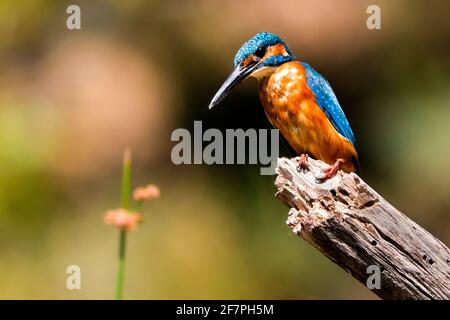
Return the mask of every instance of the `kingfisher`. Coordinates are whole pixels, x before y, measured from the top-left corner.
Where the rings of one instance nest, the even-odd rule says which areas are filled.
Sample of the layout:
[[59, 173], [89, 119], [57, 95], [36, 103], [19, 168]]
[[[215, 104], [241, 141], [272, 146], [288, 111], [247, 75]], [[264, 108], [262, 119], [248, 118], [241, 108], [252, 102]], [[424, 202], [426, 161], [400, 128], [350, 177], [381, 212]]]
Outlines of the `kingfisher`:
[[211, 100], [209, 110], [217, 105], [236, 87], [244, 80], [249, 77], [255, 77], [259, 83], [259, 97], [269, 121], [274, 127], [278, 128], [284, 138], [292, 148], [300, 157], [297, 169], [302, 172], [308, 170], [307, 160], [309, 156], [323, 161], [329, 165], [316, 180], [321, 183], [333, 177], [339, 169], [348, 172], [354, 172], [359, 170], [358, 154], [356, 148], [356, 140], [349, 123], [328, 81], [307, 63], [298, 61], [284, 41], [273, 33], [261, 32], [243, 44], [237, 52], [234, 59], [234, 69]]

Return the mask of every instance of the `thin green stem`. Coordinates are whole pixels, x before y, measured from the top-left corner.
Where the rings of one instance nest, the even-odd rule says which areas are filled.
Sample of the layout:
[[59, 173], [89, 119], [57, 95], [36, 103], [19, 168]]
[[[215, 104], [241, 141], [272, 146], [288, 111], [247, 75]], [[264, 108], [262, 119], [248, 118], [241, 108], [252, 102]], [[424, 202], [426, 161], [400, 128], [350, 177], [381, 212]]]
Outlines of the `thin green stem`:
[[121, 190], [121, 207], [127, 210], [131, 209], [130, 208], [131, 188], [131, 150], [127, 148], [124, 152], [123, 167], [122, 183]]
[[[126, 210], [130, 210], [131, 186], [131, 152], [129, 148], [124, 151], [123, 170], [121, 192], [121, 207]], [[125, 268], [126, 246], [126, 242], [127, 230], [120, 230], [119, 245], [118, 270], [117, 274], [116, 287], [116, 300], [121, 300], [123, 297], [123, 292], [124, 278]]]
[[116, 284], [116, 300], [122, 300], [123, 296], [124, 275], [125, 267], [125, 263], [126, 241], [126, 237], [127, 233], [126, 230], [120, 230], [119, 247], [119, 253], [118, 268]]

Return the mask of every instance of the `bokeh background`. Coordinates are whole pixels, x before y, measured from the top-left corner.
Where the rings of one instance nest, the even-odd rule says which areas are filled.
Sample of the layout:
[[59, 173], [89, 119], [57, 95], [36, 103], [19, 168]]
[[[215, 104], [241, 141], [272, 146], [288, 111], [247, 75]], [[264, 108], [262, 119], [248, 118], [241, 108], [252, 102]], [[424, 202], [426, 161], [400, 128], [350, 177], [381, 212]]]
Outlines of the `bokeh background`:
[[[192, 129], [194, 120], [202, 120], [205, 127], [232, 128], [270, 128], [257, 97], [255, 80], [247, 81], [217, 108], [208, 112], [204, 108], [232, 67], [233, 54], [246, 39], [263, 30], [279, 34], [301, 60], [309, 63], [329, 79], [350, 121], [359, 142], [364, 179], [392, 203], [447, 244], [450, 245], [450, 68], [450, 3], [446, 1], [362, 1], [358, 0], [248, 1], [97, 1], [1, 0], [0, 5], [0, 299], [108, 299], [114, 296], [118, 231], [103, 224], [102, 212], [119, 205], [122, 150], [127, 146], [133, 147], [134, 185], [154, 182], [162, 189], [162, 197], [144, 206], [145, 222], [129, 236], [125, 297], [131, 299], [261, 298], [290, 299], [377, 299], [372, 293], [289, 230], [285, 223], [288, 209], [274, 198], [274, 176], [259, 176], [259, 166], [227, 165], [172, 165], [170, 133], [176, 128]], [[74, 264], [81, 266], [82, 290], [66, 290], [66, 266]], [[382, 29], [373, 31], [366, 29], [367, 5], [378, 4], [382, 11]], [[81, 6], [82, 30], [66, 29], [66, 8], [70, 3]]]

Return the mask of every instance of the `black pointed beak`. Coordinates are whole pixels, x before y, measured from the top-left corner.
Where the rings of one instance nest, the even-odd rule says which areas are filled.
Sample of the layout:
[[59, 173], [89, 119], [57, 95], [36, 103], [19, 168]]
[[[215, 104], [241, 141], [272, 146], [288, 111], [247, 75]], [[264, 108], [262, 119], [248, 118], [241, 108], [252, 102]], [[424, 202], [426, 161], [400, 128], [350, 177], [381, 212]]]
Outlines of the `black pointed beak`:
[[220, 103], [232, 90], [234, 88], [238, 85], [251, 74], [254, 70], [258, 68], [259, 64], [260, 63], [256, 62], [246, 67], [237, 66], [225, 81], [220, 88], [216, 93], [209, 104], [208, 109], [211, 109]]

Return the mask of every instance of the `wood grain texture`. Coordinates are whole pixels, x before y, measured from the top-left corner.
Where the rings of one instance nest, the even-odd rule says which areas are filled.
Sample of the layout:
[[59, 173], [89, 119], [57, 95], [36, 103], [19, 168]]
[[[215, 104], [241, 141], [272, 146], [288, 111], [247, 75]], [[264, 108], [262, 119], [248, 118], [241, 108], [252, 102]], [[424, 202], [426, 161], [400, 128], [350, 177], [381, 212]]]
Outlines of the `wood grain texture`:
[[447, 246], [390, 204], [354, 173], [347, 174], [339, 170], [336, 176], [322, 184], [317, 184], [315, 179], [327, 165], [320, 161], [308, 159], [309, 172], [297, 172], [298, 158], [290, 159], [282, 158], [278, 160], [277, 175], [275, 184], [278, 189], [276, 196], [290, 208], [287, 223], [292, 230], [365, 285], [368, 277], [367, 267], [371, 265], [379, 266], [381, 273], [381, 288], [371, 290], [383, 299], [450, 299], [450, 251]]

